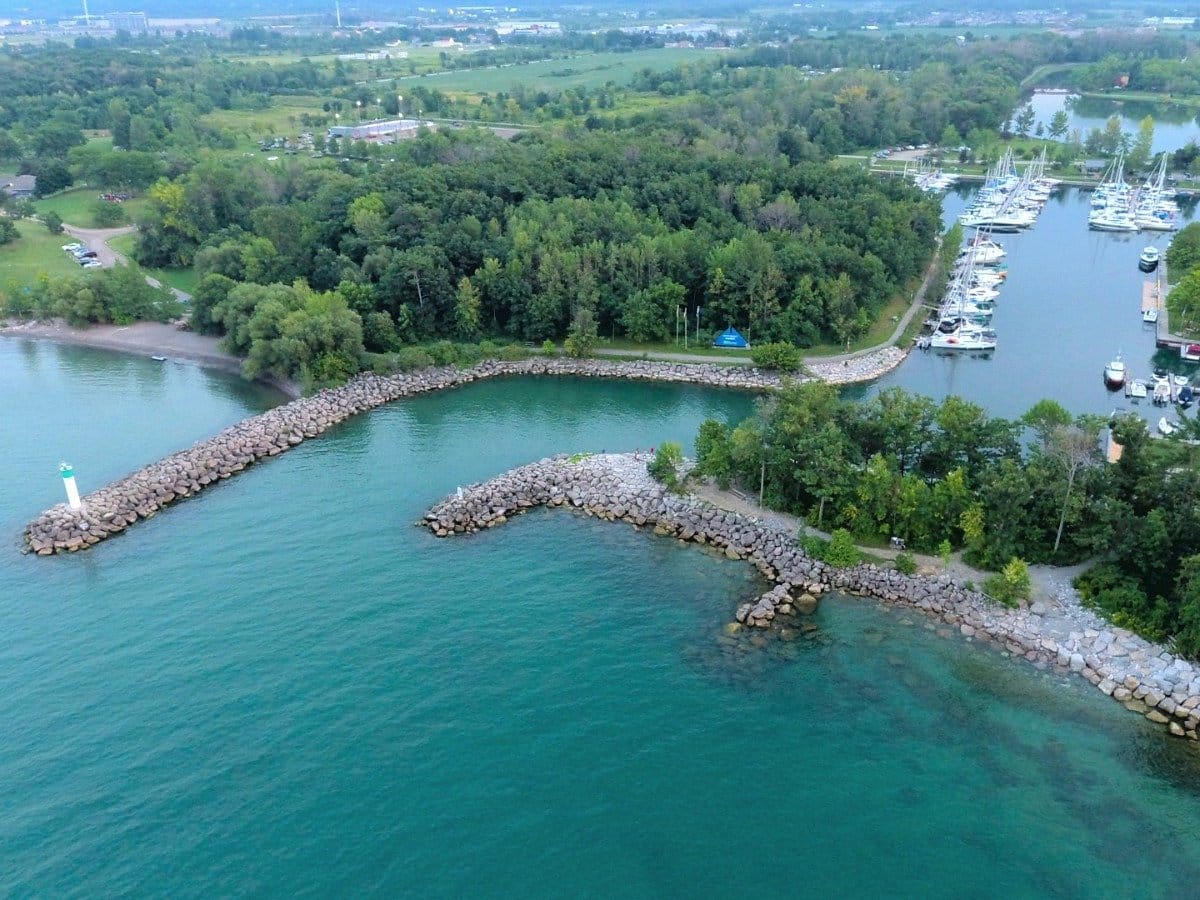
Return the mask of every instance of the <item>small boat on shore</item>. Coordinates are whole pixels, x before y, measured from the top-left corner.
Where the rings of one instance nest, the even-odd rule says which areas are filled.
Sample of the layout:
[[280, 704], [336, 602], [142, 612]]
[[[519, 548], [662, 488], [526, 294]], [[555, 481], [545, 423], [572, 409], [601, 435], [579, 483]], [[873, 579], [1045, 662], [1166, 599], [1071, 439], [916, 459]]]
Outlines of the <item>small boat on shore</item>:
[[1140, 254], [1138, 266], [1140, 270], [1147, 273], [1153, 272], [1158, 267], [1160, 259], [1160, 254], [1158, 248], [1151, 246], [1146, 246]]
[[162, 362], [167, 361], [167, 357], [159, 355], [154, 355], [150, 358], [155, 361]]
[[1177, 432], [1180, 427], [1179, 423], [1173, 421], [1164, 416], [1157, 422], [1157, 429], [1162, 436], [1169, 436]]
[[1104, 367], [1104, 380], [1106, 385], [1111, 389], [1117, 389], [1123, 386], [1125, 382], [1127, 374], [1126, 367], [1121, 354], [1119, 353]]

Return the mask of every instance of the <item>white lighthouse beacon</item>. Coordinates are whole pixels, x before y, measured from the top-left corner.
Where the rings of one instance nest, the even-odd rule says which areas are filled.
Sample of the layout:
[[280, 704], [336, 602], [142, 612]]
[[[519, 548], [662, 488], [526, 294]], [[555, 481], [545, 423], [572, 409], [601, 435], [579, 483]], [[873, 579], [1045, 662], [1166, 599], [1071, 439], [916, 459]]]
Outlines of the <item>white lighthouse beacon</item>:
[[60, 472], [63, 479], [69, 505], [72, 510], [80, 510], [82, 507], [80, 496], [76, 483], [72, 466], [66, 462], [60, 463]]

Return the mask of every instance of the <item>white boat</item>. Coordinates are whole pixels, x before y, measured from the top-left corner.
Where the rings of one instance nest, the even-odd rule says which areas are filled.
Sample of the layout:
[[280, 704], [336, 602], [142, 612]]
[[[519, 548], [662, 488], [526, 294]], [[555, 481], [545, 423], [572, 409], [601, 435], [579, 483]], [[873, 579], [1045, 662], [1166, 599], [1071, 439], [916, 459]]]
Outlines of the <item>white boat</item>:
[[1172, 376], [1172, 380], [1175, 386], [1180, 387], [1187, 385], [1189, 382], [1189, 376], [1182, 374], [1176, 374]]
[[1007, 255], [1002, 245], [987, 239], [970, 243], [960, 254], [960, 259], [964, 262], [972, 262], [976, 265], [989, 265], [998, 264]]
[[1135, 379], [1130, 382], [1128, 386], [1128, 393], [1131, 398], [1138, 399], [1143, 399], [1147, 396], [1148, 390], [1145, 381]]
[[964, 325], [949, 333], [936, 332], [929, 337], [930, 347], [934, 349], [970, 351], [990, 350], [995, 349], [997, 342], [994, 330]]
[[1171, 402], [1171, 386], [1169, 380], [1154, 380], [1152, 390], [1152, 402], [1157, 405], [1165, 405]]
[[1158, 267], [1160, 259], [1160, 253], [1157, 247], [1152, 246], [1148, 246], [1144, 248], [1139, 257], [1139, 269], [1144, 272], [1148, 273], [1153, 271]]
[[1177, 432], [1180, 427], [1179, 423], [1173, 421], [1164, 416], [1158, 421], [1157, 426], [1159, 433], [1164, 436], [1169, 436]]
[[1107, 386], [1111, 388], [1120, 388], [1124, 383], [1127, 375], [1126, 366], [1120, 353], [1118, 353], [1116, 357], [1107, 364], [1104, 369], [1104, 379]]
[[1159, 311], [1157, 308], [1149, 308], [1142, 311], [1142, 319], [1144, 323], [1154, 324], [1158, 321]]

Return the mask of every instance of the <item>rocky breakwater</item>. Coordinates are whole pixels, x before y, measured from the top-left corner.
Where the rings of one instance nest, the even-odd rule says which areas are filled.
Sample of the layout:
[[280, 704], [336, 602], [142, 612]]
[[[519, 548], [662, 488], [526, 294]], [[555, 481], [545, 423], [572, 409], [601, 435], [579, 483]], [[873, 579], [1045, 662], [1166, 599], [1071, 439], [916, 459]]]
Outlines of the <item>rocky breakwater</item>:
[[907, 352], [895, 346], [887, 346], [842, 360], [824, 360], [817, 358], [806, 360], [805, 367], [812, 377], [832, 384], [847, 384], [875, 380], [898, 366], [907, 356]]
[[1172, 734], [1196, 740], [1200, 722], [1200, 671], [1159, 647], [1118, 629], [1106, 628], [1087, 611], [1068, 604], [1053, 615], [1045, 608], [1008, 609], [946, 576], [907, 575], [871, 564], [839, 570], [806, 555], [787, 530], [724, 510], [692, 497], [673, 494], [647, 475], [647, 456], [610, 454], [583, 457], [553, 457], [509, 471], [488, 482], [466, 487], [430, 509], [421, 523], [439, 537], [471, 533], [505, 523], [512, 517], [538, 506], [571, 508], [608, 521], [621, 521], [668, 536], [713, 547], [729, 558], [747, 561], [775, 586], [756, 598], [738, 606], [725, 632], [731, 636], [744, 628], [776, 631], [786, 641], [798, 620], [814, 611], [822, 594], [830, 590], [875, 598], [888, 604], [912, 608], [954, 627], [966, 640], [985, 643], [1044, 668], [1081, 675], [1105, 693], [1154, 722], [1167, 725]]
[[26, 547], [40, 556], [83, 549], [119, 533], [141, 519], [149, 518], [174, 501], [195, 495], [207, 487], [239, 473], [263, 458], [276, 456], [356, 414], [408, 396], [450, 388], [485, 378], [511, 376], [570, 376], [651, 380], [751, 390], [766, 390], [780, 386], [778, 376], [755, 369], [642, 361], [637, 362], [536, 358], [518, 361], [487, 361], [471, 368], [435, 367], [391, 376], [361, 375], [342, 387], [325, 390], [247, 419], [187, 449], [175, 453], [84, 497], [80, 511], [61, 503], [42, 513], [26, 527]]

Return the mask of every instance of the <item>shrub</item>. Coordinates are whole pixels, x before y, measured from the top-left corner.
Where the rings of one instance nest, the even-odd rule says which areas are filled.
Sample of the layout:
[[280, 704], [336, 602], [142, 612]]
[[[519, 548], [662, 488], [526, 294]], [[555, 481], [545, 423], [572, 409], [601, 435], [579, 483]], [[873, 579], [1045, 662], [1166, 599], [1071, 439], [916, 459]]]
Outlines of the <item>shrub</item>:
[[762, 368], [772, 369], [782, 372], [794, 372], [800, 369], [803, 361], [800, 352], [793, 344], [786, 342], [776, 342], [756, 345], [751, 350], [751, 358], [755, 365]]
[[435, 364], [441, 366], [458, 364], [460, 358], [459, 349], [454, 344], [447, 340], [441, 340], [427, 346], [426, 351], [432, 359]]
[[531, 355], [529, 350], [517, 344], [510, 344], [499, 348], [498, 357], [504, 361], [517, 361], [525, 359]]
[[938, 553], [944, 569], [948, 569], [950, 565], [953, 551], [952, 545], [948, 539], [943, 539], [938, 548]]
[[902, 551], [896, 555], [894, 562], [896, 570], [906, 575], [911, 575], [916, 573], [917, 569], [917, 564], [913, 555], [907, 551]]
[[494, 359], [499, 357], [501, 347], [490, 340], [485, 339], [478, 344], [480, 356], [487, 359]]
[[543, 355], [552, 357], [557, 355], [557, 350], [553, 340], [547, 339], [542, 342], [541, 351]]
[[816, 559], [824, 559], [830, 542], [817, 535], [809, 534], [802, 532], [797, 536], [797, 542], [804, 552], [810, 557]]
[[824, 556], [825, 561], [838, 568], [848, 568], [856, 565], [861, 562], [862, 555], [848, 530], [840, 528], [833, 531]]
[[61, 234], [63, 231], [63, 221], [60, 215], [54, 211], [50, 211], [43, 216], [42, 221], [51, 234]]
[[1027, 562], [1014, 556], [1000, 572], [989, 577], [984, 584], [984, 589], [992, 598], [1005, 605], [1012, 607], [1029, 598], [1032, 588], [1032, 583]]
[[657, 448], [653, 458], [647, 465], [648, 472], [654, 479], [664, 484], [671, 489], [678, 488], [678, 477], [679, 469], [683, 463], [683, 454], [681, 445], [675, 442], [665, 442]]
[[398, 370], [408, 370], [427, 367], [434, 364], [433, 358], [421, 348], [413, 347], [403, 347], [394, 354], [394, 364]]

